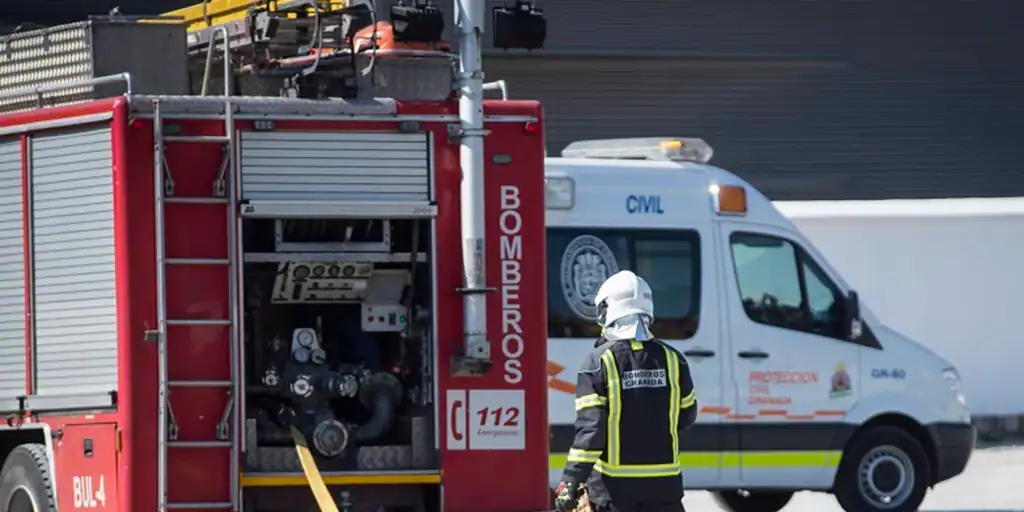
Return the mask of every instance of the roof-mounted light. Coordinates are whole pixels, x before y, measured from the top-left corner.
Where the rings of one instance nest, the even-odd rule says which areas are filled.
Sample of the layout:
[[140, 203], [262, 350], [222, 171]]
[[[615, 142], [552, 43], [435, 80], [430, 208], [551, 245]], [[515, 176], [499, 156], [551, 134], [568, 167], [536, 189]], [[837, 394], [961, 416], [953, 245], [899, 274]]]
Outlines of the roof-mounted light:
[[748, 207], [745, 187], [737, 185], [724, 185], [712, 184], [709, 188], [709, 192], [712, 197], [714, 207], [717, 214], [722, 215], [746, 215]]
[[549, 209], [568, 210], [573, 208], [574, 204], [574, 182], [571, 178], [565, 177], [550, 177], [545, 179], [545, 207]]
[[702, 163], [707, 163], [713, 155], [713, 150], [704, 140], [695, 138], [624, 138], [622, 139], [605, 139], [578, 141], [570, 143], [561, 153], [561, 157], [572, 158], [637, 159], [683, 161]]

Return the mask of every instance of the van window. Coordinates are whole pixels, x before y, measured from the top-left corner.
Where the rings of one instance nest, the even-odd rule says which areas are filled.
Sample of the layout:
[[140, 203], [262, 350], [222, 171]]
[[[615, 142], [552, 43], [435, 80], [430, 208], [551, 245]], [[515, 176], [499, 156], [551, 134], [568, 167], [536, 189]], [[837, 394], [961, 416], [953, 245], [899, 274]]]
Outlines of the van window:
[[631, 270], [646, 280], [651, 286], [655, 303], [655, 320], [652, 326], [653, 333], [663, 339], [685, 339], [693, 336], [698, 327], [700, 287], [700, 248], [698, 232], [691, 230], [632, 230], [552, 228], [547, 231], [548, 299], [548, 338], [598, 338], [602, 330], [596, 323], [596, 310], [593, 301], [597, 291], [606, 278], [621, 270]]
[[772, 236], [748, 233], [732, 233], [730, 240], [737, 281], [744, 309], [750, 319], [756, 322], [783, 328], [804, 331], [831, 337], [842, 338], [843, 312], [839, 289], [805, 251], [791, 241]]

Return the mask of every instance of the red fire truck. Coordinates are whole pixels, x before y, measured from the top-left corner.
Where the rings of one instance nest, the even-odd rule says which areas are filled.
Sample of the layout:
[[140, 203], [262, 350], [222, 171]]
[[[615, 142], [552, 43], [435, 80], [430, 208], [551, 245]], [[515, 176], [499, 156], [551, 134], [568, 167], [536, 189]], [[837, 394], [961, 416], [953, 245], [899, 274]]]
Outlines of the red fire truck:
[[[0, 428], [0, 510], [12, 512], [95, 510], [131, 512], [176, 510], [265, 512], [326, 510], [523, 512], [549, 508], [546, 396], [543, 135], [541, 106], [533, 101], [483, 100], [480, 46], [483, 1], [459, 2], [457, 54], [440, 41], [444, 18], [430, 5], [392, 7], [392, 23], [377, 21], [375, 9], [356, 1], [343, 6], [304, 1], [257, 5], [249, 0], [214, 0], [155, 19], [108, 17], [8, 36], [0, 40], [0, 406], [7, 420]], [[545, 31], [540, 12], [521, 3], [493, 12], [495, 45], [534, 48]]]

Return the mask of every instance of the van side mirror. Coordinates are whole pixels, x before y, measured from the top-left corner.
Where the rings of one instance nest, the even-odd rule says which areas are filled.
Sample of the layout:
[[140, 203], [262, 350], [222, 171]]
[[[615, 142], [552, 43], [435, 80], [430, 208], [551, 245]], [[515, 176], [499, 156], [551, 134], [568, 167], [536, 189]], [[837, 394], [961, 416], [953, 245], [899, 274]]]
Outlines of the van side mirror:
[[862, 324], [861, 313], [859, 303], [859, 297], [856, 291], [850, 290], [846, 298], [844, 325], [847, 330], [846, 334], [850, 340], [855, 340], [861, 336], [862, 330]]

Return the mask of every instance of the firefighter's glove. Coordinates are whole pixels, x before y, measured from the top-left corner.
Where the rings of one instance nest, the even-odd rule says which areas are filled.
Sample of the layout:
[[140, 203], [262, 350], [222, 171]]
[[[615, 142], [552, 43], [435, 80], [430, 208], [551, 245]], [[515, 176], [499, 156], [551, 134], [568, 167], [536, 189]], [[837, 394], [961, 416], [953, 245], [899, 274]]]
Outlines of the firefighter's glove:
[[580, 486], [578, 482], [572, 481], [561, 481], [556, 490], [555, 508], [557, 512], [571, 512], [575, 510], [577, 506], [580, 493]]

